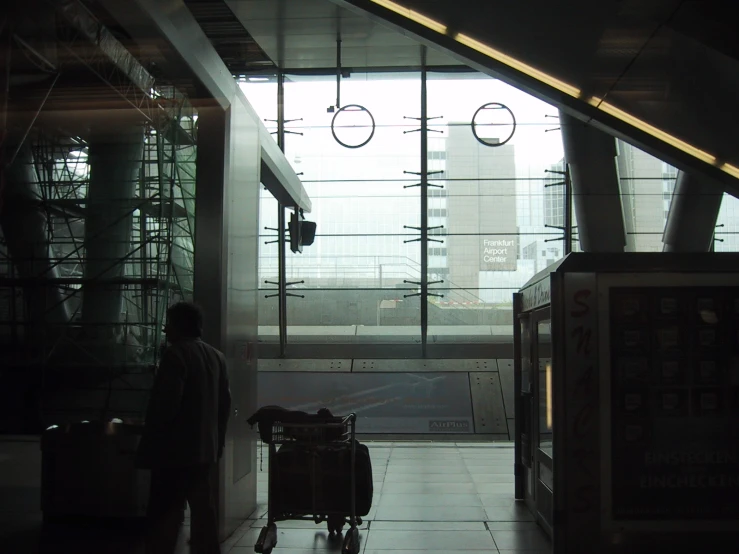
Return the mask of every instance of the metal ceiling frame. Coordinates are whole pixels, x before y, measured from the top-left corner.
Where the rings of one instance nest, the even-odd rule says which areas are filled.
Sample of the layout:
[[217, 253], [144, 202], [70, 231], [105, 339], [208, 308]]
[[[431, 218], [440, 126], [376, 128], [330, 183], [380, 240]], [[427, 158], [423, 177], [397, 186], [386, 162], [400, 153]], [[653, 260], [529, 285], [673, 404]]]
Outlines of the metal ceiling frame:
[[367, 0], [328, 0], [334, 3], [413, 38], [420, 43], [449, 53], [466, 65], [481, 72], [497, 78], [541, 100], [554, 105], [578, 119], [588, 123], [684, 171], [707, 176], [724, 184], [732, 195], [739, 196], [739, 180], [716, 166], [701, 160], [639, 128], [612, 114], [597, 107], [574, 95], [572, 91], [566, 92], [567, 86], [553, 78], [543, 80], [505, 63], [483, 53], [483, 48], [475, 46], [473, 39], [466, 40], [467, 45], [446, 33], [446, 27], [441, 24], [414, 12], [414, 18], [410, 18], [399, 9], [391, 9], [401, 5], [394, 2]]
[[280, 202], [288, 206], [297, 206], [310, 213], [312, 207], [311, 202], [300, 180], [252, 106], [245, 97], [238, 84], [190, 11], [182, 0], [174, 0], [165, 4], [143, 0], [130, 0], [124, 4], [116, 0], [100, 0], [103, 6], [135, 40], [156, 37], [165, 41], [177, 59], [172, 62], [179, 68], [185, 68], [195, 81], [201, 83], [209, 98], [203, 100], [214, 100], [222, 109], [227, 110], [235, 98], [243, 102], [255, 122], [259, 125], [262, 154], [262, 182]]

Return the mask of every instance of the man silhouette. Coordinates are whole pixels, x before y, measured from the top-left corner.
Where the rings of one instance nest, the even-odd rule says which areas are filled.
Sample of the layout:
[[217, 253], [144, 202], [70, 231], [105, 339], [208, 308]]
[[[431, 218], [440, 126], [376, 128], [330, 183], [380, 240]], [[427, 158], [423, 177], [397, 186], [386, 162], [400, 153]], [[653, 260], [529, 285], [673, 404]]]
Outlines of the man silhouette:
[[155, 378], [147, 411], [144, 431], [138, 450], [139, 466], [151, 469], [151, 486], [147, 516], [149, 528], [147, 543], [147, 554], [172, 554], [176, 548], [183, 505], [188, 502], [191, 512], [191, 541], [199, 554], [219, 554], [218, 523], [215, 482], [217, 463], [223, 453], [231, 400], [225, 357], [221, 352], [202, 341], [202, 312], [194, 304], [182, 302], [168, 308], [165, 331], [169, 345], [163, 353]]

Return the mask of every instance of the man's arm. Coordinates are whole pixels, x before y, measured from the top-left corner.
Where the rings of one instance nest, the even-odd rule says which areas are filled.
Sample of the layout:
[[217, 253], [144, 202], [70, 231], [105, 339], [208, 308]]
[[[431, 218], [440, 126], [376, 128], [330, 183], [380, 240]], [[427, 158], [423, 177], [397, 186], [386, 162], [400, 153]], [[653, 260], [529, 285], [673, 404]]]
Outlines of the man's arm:
[[227, 425], [230, 414], [231, 406], [231, 397], [227, 366], [225, 361], [225, 357], [221, 357], [221, 368], [219, 378], [218, 420], [219, 449], [218, 454], [219, 459], [222, 456], [225, 444]]
[[184, 387], [185, 369], [181, 361], [171, 351], [167, 351], [163, 356], [156, 376], [149, 404], [146, 426], [159, 427], [173, 421], [180, 410]]

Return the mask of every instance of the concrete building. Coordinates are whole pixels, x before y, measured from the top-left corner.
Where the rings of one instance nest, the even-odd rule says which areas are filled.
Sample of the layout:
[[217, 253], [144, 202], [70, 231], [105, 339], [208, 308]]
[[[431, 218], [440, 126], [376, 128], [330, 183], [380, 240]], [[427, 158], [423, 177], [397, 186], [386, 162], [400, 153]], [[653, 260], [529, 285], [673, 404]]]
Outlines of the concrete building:
[[[481, 144], [476, 140], [468, 125], [451, 123], [449, 127], [449, 135], [446, 141], [446, 208], [430, 208], [430, 225], [441, 224], [441, 219], [446, 217], [446, 266], [449, 271], [449, 280], [456, 286], [469, 289], [480, 289], [481, 273], [497, 273], [515, 271], [517, 267], [519, 247], [516, 196], [515, 148], [511, 145], [488, 147]], [[438, 249], [432, 246], [430, 252], [436, 253]]]
[[556, 172], [563, 172], [565, 167], [564, 158], [558, 162], [550, 167], [551, 172], [545, 182], [544, 195], [544, 221], [545, 225], [553, 227], [563, 227], [565, 222], [565, 188], [557, 184], [564, 182], [564, 177]]
[[[627, 239], [626, 251], [637, 252], [662, 252], [662, 235], [667, 217], [672, 190], [666, 190], [666, 182], [670, 182], [669, 173], [665, 173], [665, 165], [662, 161], [618, 140], [618, 166]], [[674, 177], [672, 181], [674, 187]]]

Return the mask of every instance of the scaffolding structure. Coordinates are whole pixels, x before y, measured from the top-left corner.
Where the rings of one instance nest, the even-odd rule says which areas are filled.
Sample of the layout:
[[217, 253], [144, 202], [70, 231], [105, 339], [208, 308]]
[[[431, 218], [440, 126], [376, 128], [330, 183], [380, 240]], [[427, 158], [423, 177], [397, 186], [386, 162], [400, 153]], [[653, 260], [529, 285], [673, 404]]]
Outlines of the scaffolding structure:
[[[187, 99], [173, 87], [157, 87], [152, 91], [159, 108], [144, 129], [139, 173], [130, 198], [115, 199], [129, 238], [102, 275], [90, 275], [88, 253], [91, 238], [84, 228], [95, 208], [90, 201], [91, 164], [89, 159], [90, 141], [84, 137], [53, 136], [44, 128], [33, 129], [26, 142], [32, 154], [15, 162], [33, 164], [24, 170], [36, 180], [27, 186], [34, 192], [36, 209], [44, 213], [46, 222], [46, 251], [44, 259], [21, 258], [11, 250], [0, 230], [0, 365], [35, 375], [39, 394], [34, 401], [44, 424], [72, 419], [141, 416], [153, 369], [160, 353], [167, 305], [192, 298], [194, 249], [197, 114]], [[81, 317], [85, 293], [95, 287], [121, 295], [121, 314], [109, 321], [88, 321]], [[31, 299], [42, 293], [46, 298], [44, 318], [32, 313]], [[32, 279], [18, 271], [22, 262], [37, 272]], [[61, 304], [69, 318], [52, 317]], [[114, 219], [109, 226], [122, 224]]]

